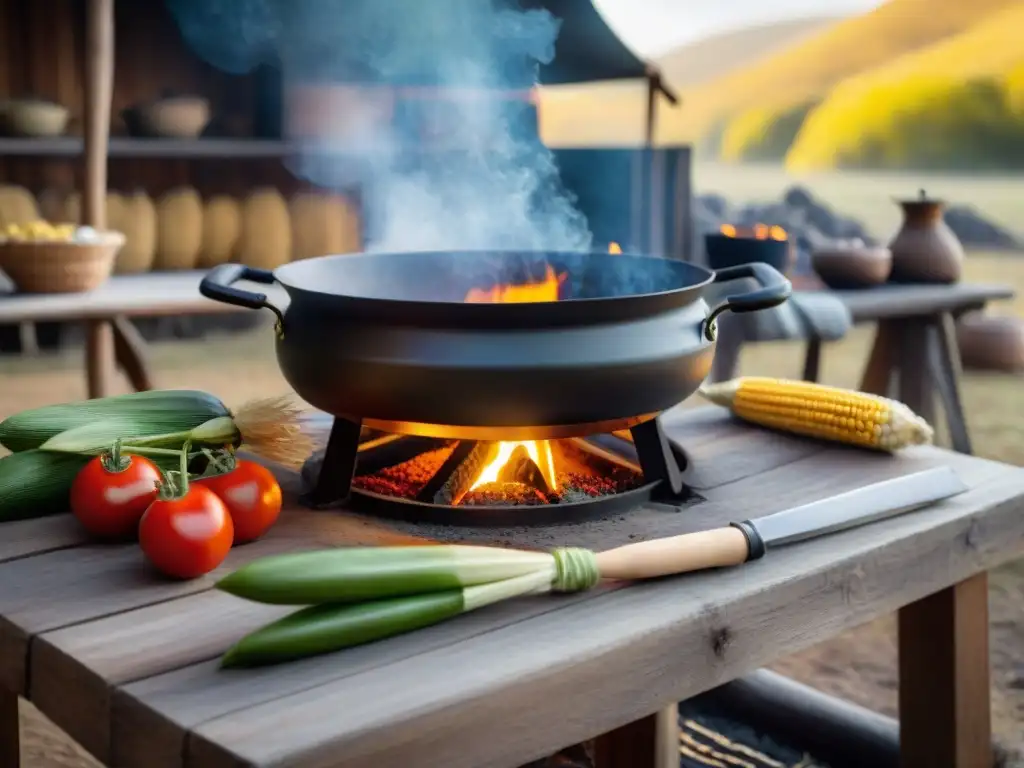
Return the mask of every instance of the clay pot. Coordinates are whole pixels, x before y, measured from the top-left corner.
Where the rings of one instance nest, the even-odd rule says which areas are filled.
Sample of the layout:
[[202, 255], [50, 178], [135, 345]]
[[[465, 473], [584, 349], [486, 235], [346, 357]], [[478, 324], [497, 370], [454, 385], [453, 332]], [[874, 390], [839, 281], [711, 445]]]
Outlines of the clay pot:
[[884, 284], [889, 278], [892, 268], [893, 260], [891, 251], [884, 247], [860, 246], [856, 247], [834, 248], [814, 251], [811, 258], [812, 267], [825, 285], [835, 290], [862, 289]]
[[957, 322], [957, 340], [963, 366], [967, 369], [1018, 372], [1024, 370], [1024, 321], [1016, 317], [987, 315], [976, 311], [965, 316]]
[[956, 283], [960, 278], [965, 254], [961, 243], [943, 219], [945, 205], [944, 201], [928, 198], [925, 191], [921, 189], [919, 199], [897, 201], [903, 209], [904, 221], [901, 229], [889, 244], [892, 255], [891, 281], [903, 283]]

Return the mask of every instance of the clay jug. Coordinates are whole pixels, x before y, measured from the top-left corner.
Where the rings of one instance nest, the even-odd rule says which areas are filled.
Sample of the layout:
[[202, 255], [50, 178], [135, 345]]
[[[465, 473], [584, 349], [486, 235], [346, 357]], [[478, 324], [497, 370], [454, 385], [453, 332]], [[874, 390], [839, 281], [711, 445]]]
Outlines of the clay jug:
[[892, 255], [892, 269], [890, 281], [904, 283], [956, 283], [960, 278], [965, 254], [961, 243], [943, 219], [945, 203], [940, 200], [928, 198], [925, 191], [921, 190], [917, 199], [897, 201], [903, 209], [904, 221], [901, 228], [889, 245]]

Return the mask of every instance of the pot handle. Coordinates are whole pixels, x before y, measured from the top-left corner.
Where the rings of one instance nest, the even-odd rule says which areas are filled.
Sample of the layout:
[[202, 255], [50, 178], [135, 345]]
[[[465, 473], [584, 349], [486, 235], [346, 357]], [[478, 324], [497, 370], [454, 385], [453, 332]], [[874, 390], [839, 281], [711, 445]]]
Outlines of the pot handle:
[[283, 326], [283, 314], [278, 308], [269, 302], [265, 294], [232, 287], [232, 284], [240, 280], [247, 280], [258, 283], [271, 285], [276, 281], [272, 271], [249, 267], [245, 265], [230, 263], [216, 266], [201, 280], [199, 287], [200, 294], [209, 299], [223, 303], [251, 309], [269, 309], [277, 316], [278, 334]]
[[747, 293], [727, 297], [712, 309], [704, 323], [704, 335], [710, 342], [717, 338], [717, 317], [724, 312], [729, 311], [736, 313], [752, 312], [777, 306], [785, 302], [791, 296], [792, 286], [789, 280], [773, 267], [763, 262], [752, 262], [715, 271], [714, 282], [725, 282], [742, 278], [752, 278], [763, 287]]

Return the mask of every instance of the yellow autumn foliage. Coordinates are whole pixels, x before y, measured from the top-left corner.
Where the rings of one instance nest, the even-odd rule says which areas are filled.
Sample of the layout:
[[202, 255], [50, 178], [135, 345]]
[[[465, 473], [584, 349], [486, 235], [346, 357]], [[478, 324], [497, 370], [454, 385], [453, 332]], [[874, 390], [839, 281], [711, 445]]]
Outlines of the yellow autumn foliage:
[[1016, 2], [946, 40], [901, 56], [886, 65], [845, 80], [808, 116], [786, 158], [787, 169], [808, 170], [842, 167], [890, 167], [913, 168], [936, 167], [1000, 167], [1017, 156], [1019, 143], [1024, 140], [1024, 124], [1014, 115], [1006, 75], [1024, 62], [1024, 47], [1019, 43], [1024, 24], [1024, 3]]
[[816, 104], [812, 101], [777, 108], [765, 106], [749, 109], [727, 123], [721, 142], [720, 156], [724, 161], [737, 163], [780, 161], [784, 159], [808, 114]]

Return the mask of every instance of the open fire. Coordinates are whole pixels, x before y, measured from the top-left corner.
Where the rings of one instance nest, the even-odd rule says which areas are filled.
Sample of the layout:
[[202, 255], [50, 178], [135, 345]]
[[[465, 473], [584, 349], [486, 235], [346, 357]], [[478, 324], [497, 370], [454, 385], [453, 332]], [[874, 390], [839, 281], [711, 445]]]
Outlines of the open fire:
[[731, 238], [744, 238], [760, 240], [774, 240], [784, 242], [788, 240], [788, 234], [786, 230], [779, 226], [770, 226], [766, 224], [756, 223], [750, 227], [739, 227], [728, 224], [722, 225], [720, 229], [720, 233], [725, 236]]
[[[367, 461], [368, 471], [357, 470], [354, 487], [376, 494], [446, 506], [555, 504], [585, 500], [629, 490], [642, 484], [643, 476], [639, 464], [588, 439], [496, 441], [447, 441], [387, 434], [360, 445], [360, 457], [374, 455], [374, 460]], [[469, 290], [463, 300], [468, 303], [526, 303], [559, 301], [561, 287], [568, 276], [547, 265], [542, 278], [517, 284], [502, 284]], [[610, 437], [610, 441], [630, 446], [629, 432]], [[619, 244], [613, 241], [607, 248], [610, 254], [622, 254]]]
[[[360, 448], [360, 460], [353, 483], [355, 488], [379, 495], [445, 506], [511, 506], [573, 503], [603, 497], [637, 488], [643, 483], [643, 473], [635, 461], [586, 438], [545, 441], [502, 442], [446, 441], [395, 435], [387, 435], [363, 443]], [[604, 436], [603, 440], [629, 448], [630, 443], [621, 437]]]

